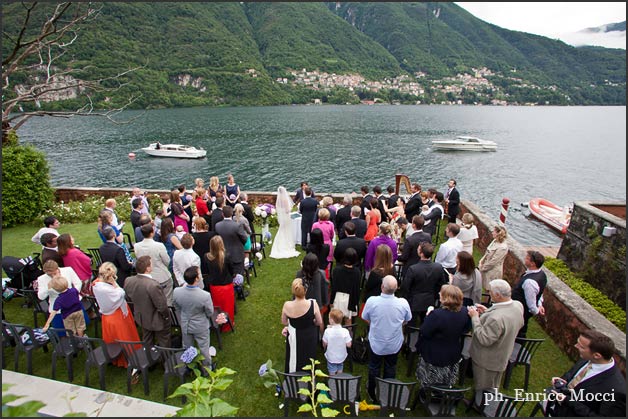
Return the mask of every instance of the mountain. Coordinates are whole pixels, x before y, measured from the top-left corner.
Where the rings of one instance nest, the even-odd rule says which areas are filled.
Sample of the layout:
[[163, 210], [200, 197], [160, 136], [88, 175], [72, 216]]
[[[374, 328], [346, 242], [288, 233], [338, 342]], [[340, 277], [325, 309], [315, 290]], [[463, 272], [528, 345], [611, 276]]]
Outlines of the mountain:
[[[83, 25], [77, 39], [66, 54], [57, 61], [57, 67], [85, 68], [83, 74], [90, 77], [112, 76], [133, 67], [142, 66], [122, 79], [126, 84], [116, 93], [96, 92], [92, 98], [97, 108], [123, 104], [129, 95], [142, 95], [132, 106], [142, 108], [233, 105], [268, 105], [311, 102], [316, 99], [332, 103], [355, 103], [362, 99], [409, 103], [498, 103], [578, 105], [626, 105], [626, 50], [593, 47], [575, 48], [559, 41], [525, 33], [506, 30], [478, 19], [454, 3], [397, 3], [201, 2], [132, 3], [102, 2], [99, 17]], [[3, 56], [11, 49], [10, 39], [18, 33], [24, 8], [18, 3], [2, 4], [4, 33]], [[82, 102], [76, 93], [42, 100], [41, 106], [56, 109], [73, 107]], [[49, 4], [40, 4], [31, 19], [32, 26], [27, 33], [34, 33]], [[23, 71], [15, 75], [12, 86], [27, 87], [34, 74]], [[8, 90], [5, 97], [14, 97], [15, 91]], [[24, 109], [33, 108], [33, 104], [23, 103]]]
[[576, 47], [581, 46], [598, 46], [610, 48], [617, 48], [626, 49], [626, 21], [613, 23], [590, 28], [586, 28], [576, 32], [564, 34], [561, 37], [565, 42]]

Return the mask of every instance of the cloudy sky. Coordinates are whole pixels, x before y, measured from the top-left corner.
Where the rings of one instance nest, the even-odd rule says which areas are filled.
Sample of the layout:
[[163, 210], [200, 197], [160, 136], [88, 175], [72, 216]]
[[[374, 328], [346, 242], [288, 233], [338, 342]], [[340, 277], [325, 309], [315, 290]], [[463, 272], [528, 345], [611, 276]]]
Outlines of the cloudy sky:
[[595, 27], [607, 24], [621, 22], [626, 20], [626, 2], [542, 2], [501, 2], [497, 3], [479, 2], [455, 2], [478, 18], [504, 28], [545, 36], [554, 39], [560, 39], [567, 43], [574, 45], [580, 45], [584, 44], [626, 49], [626, 40], [625, 33], [588, 34], [576, 33], [586, 28]]

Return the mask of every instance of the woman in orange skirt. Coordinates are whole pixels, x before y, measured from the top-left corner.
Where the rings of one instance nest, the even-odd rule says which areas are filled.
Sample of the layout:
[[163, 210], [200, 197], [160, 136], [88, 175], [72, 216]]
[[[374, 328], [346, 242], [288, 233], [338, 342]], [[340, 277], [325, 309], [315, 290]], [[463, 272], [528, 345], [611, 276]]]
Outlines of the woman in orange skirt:
[[[103, 341], [107, 343], [113, 343], [117, 340], [130, 341], [140, 341], [140, 339], [132, 313], [125, 299], [125, 293], [124, 289], [120, 288], [116, 281], [117, 277], [117, 268], [110, 262], [105, 262], [100, 266], [98, 278], [93, 283], [93, 292], [100, 309]], [[127, 368], [128, 362], [122, 353], [113, 362], [113, 364], [120, 367]]]
[[[208, 274], [204, 281], [205, 287], [211, 294], [214, 306], [219, 306], [221, 310], [227, 313], [232, 323], [235, 324], [234, 318], [235, 304], [235, 295], [233, 281], [235, 274], [229, 255], [225, 251], [224, 243], [222, 237], [217, 235], [211, 238], [210, 243], [210, 251], [204, 256], [203, 261], [206, 267]], [[231, 328], [227, 322], [221, 326], [221, 332], [231, 331]]]

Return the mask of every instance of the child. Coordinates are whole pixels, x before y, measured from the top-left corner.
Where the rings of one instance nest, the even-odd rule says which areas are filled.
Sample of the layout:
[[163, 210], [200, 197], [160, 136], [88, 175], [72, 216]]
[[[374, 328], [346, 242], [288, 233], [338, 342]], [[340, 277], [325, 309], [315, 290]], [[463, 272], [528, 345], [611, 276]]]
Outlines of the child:
[[182, 238], [186, 233], [182, 225], [178, 225], [176, 228], [176, 230], [175, 234], [180, 241]]
[[326, 348], [325, 356], [327, 360], [329, 375], [335, 375], [343, 372], [343, 363], [347, 356], [347, 348], [351, 347], [352, 340], [348, 329], [342, 327], [344, 315], [339, 309], [331, 309], [329, 316], [329, 324], [323, 335], [323, 347]]
[[47, 321], [43, 328], [43, 332], [47, 331], [54, 317], [60, 312], [63, 319], [64, 328], [71, 330], [78, 336], [83, 336], [86, 328], [85, 320], [82, 309], [82, 305], [79, 298], [79, 292], [74, 288], [68, 288], [68, 280], [64, 277], [59, 275], [52, 278], [49, 284], [50, 287], [59, 293], [55, 301]]

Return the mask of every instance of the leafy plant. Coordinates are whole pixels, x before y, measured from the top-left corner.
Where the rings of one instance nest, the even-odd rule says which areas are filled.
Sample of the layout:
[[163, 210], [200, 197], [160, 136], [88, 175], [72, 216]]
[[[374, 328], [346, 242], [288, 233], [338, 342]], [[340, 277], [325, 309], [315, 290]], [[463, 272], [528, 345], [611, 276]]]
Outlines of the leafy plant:
[[298, 410], [299, 413], [304, 412], [311, 412], [314, 417], [318, 417], [318, 407], [322, 408], [320, 414], [324, 417], [334, 417], [338, 415], [339, 411], [322, 406], [333, 402], [328, 396], [329, 388], [325, 383], [316, 381], [317, 377], [322, 378], [329, 377], [322, 370], [316, 369], [316, 365], [320, 364], [320, 362], [310, 357], [311, 364], [303, 367], [303, 370], [310, 371], [310, 375], [304, 376], [298, 380], [306, 383], [310, 383], [310, 389], [304, 388], [299, 389], [299, 393], [307, 397], [309, 401], [301, 405]]
[[[18, 405], [10, 406], [6, 404], [24, 397], [11, 394], [7, 394], [7, 390], [14, 385], [2, 383], [2, 417], [32, 417], [39, 416], [38, 412], [42, 408], [47, 405], [41, 401], [33, 400], [25, 402]], [[75, 398], [76, 396], [71, 399], [67, 399], [67, 395], [66, 398], [68, 405], [70, 411], [62, 416], [67, 417], [80, 417], [89, 416], [83, 412], [73, 412], [71, 405], [71, 400]], [[102, 407], [94, 412], [98, 417], [102, 409]]]
[[181, 356], [181, 360], [196, 374], [196, 379], [190, 383], [181, 384], [168, 398], [174, 398], [182, 396], [186, 397], [188, 401], [181, 409], [177, 411], [176, 416], [181, 417], [232, 417], [237, 414], [238, 408], [233, 406], [221, 399], [213, 396], [214, 391], [225, 391], [234, 380], [227, 377], [236, 373], [236, 371], [223, 367], [214, 371], [208, 366], [203, 365], [202, 361], [205, 359], [194, 347], [189, 347]]
[[262, 364], [259, 369], [259, 376], [262, 377], [264, 386], [267, 388], [272, 388], [274, 387], [276, 391], [275, 396], [278, 396], [281, 392], [280, 380], [276, 372], [272, 367], [272, 361], [269, 359], [266, 363]]

